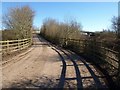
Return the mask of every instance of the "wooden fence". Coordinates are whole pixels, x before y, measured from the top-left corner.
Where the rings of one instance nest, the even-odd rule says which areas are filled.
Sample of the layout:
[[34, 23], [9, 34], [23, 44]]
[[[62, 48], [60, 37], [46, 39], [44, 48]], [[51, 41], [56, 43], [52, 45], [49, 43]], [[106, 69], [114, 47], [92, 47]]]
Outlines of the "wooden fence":
[[63, 46], [68, 48], [74, 51], [75, 52], [79, 53], [83, 53], [90, 58], [92, 57], [93, 60], [99, 64], [101, 64], [102, 67], [105, 67], [105, 69], [109, 69], [107, 68], [111, 69], [107, 71], [112, 73], [109, 74], [113, 74], [113, 72], [117, 72], [119, 65], [118, 60], [119, 60], [118, 56], [119, 54], [120, 53], [105, 46], [106, 45], [102, 42], [100, 42], [92, 40], [87, 40], [71, 39], [67, 39], [61, 38], [63, 39], [59, 40], [63, 42], [59, 43]]
[[26, 38], [28, 39], [15, 40], [1, 41], [0, 42], [0, 47], [1, 45], [0, 52], [0, 53], [4, 54], [13, 52], [18, 51], [24, 49], [28, 47], [32, 44], [32, 39], [30, 38]]

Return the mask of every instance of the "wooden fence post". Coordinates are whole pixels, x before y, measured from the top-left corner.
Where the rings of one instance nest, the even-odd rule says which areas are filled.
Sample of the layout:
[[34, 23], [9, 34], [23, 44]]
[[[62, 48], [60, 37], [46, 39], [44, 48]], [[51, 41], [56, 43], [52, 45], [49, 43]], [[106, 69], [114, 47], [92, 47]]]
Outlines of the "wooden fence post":
[[19, 40], [17, 43], [18, 43], [18, 47], [17, 45], [19, 51], [20, 48], [21, 49], [19, 44]]
[[31, 37], [30, 40], [30, 46], [31, 46], [33, 41]]
[[24, 44], [25, 44], [24, 40], [22, 40], [23, 45], [22, 48], [24, 48]]
[[7, 53], [9, 53], [9, 40], [7, 40]]
[[81, 52], [81, 48], [80, 41], [79, 39], [78, 42], [79, 52]]

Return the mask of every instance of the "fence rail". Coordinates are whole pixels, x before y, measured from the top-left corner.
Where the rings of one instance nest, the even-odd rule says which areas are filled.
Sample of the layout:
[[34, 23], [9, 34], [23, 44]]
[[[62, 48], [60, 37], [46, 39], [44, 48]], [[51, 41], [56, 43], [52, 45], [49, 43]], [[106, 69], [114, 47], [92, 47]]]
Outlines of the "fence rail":
[[103, 60], [109, 65], [110, 65], [110, 67], [115, 69], [118, 70], [118, 66], [119, 66], [118, 62], [118, 58], [119, 52], [116, 51], [111, 49], [104, 46], [104, 43], [90, 40], [85, 40], [73, 39], [69, 39], [61, 38], [61, 41], [63, 42], [59, 43], [63, 45], [61, 46], [69, 47], [76, 52], [79, 53], [83, 52], [84, 53], [88, 55], [93, 57], [93, 58], [97, 60], [96, 58], [100, 58], [98, 59]]
[[32, 39], [30, 38], [26, 38], [28, 39], [14, 40], [0, 41], [0, 47], [1, 45], [0, 52], [0, 53], [4, 54], [13, 52], [18, 51], [24, 49], [28, 47], [32, 44]]

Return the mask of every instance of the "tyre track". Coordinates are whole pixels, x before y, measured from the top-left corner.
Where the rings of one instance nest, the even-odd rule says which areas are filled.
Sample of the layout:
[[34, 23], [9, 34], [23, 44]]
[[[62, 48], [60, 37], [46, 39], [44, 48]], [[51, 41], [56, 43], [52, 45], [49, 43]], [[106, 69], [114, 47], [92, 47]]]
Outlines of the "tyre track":
[[63, 56], [62, 55], [57, 49], [52, 47], [53, 50], [57, 52], [61, 59], [63, 64], [63, 68], [62, 69], [60, 79], [58, 86], [58, 88], [64, 88], [65, 79], [66, 71], [66, 63]]
[[61, 52], [68, 57], [71, 62], [73, 63], [74, 69], [76, 73], [76, 74], [77, 88], [82, 90], [83, 88], [82, 81], [79, 69], [75, 61], [63, 50], [59, 48], [56, 47], [51, 49], [55, 50], [55, 51], [59, 54], [62, 60], [63, 64], [62, 73], [60, 79], [60, 83], [59, 81], [58, 87], [62, 87], [63, 89], [65, 80], [68, 80], [64, 77], [67, 77], [65, 76], [66, 70], [66, 64], [65, 60], [62, 55], [62, 54], [59, 53]]
[[[84, 59], [78, 56], [77, 55], [78, 60], [82, 61], [90, 73], [94, 80], [96, 86], [98, 90], [101, 90], [103, 87], [104, 89], [104, 87], [97, 76], [96, 76], [94, 72], [86, 62]], [[67, 50], [68, 53], [72, 55], [76, 55], [72, 52]]]

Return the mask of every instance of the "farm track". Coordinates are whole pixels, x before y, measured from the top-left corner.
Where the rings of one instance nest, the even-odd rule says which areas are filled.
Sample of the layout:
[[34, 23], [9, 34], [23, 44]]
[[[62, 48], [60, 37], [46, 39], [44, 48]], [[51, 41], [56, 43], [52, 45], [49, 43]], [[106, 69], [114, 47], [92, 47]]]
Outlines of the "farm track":
[[[85, 62], [84, 59], [77, 56], [76, 55], [77, 59], [78, 60], [82, 62], [82, 66], [83, 65], [87, 68], [91, 75], [92, 76], [85, 77], [81, 77], [80, 68], [78, 67], [80, 64], [77, 60], [76, 62], [72, 56], [76, 56], [74, 55], [76, 54], [68, 50], [64, 50], [61, 48], [54, 46], [54, 48], [51, 48], [54, 50], [59, 54], [61, 58], [63, 63], [63, 67], [61, 76], [60, 81], [58, 85], [58, 87], [64, 88], [64, 82], [68, 80], [76, 80], [77, 81], [76, 85], [78, 89], [83, 89], [83, 86], [82, 79], [86, 79], [84, 78], [88, 79], [93, 78], [95, 85], [91, 88], [98, 89], [109, 88], [105, 85], [102, 84], [104, 83], [99, 80], [100, 78], [105, 79], [105, 76], [97, 75], [99, 76], [95, 75], [95, 73], [94, 72], [89, 65], [91, 64]], [[65, 79], [67, 78], [64, 78], [68, 76], [65, 76], [66, 71], [66, 67], [70, 67], [68, 66], [73, 66], [74, 68], [75, 73], [74, 71], [75, 74], [76, 72], [76, 77], [73, 78], [73, 77]], [[70, 62], [72, 62], [71, 65], [67, 62], [65, 60], [63, 54], [66, 55]]]
[[[63, 67], [60, 79], [59, 78], [60, 81], [58, 85], [58, 87], [63, 88], [64, 88], [64, 84], [66, 79], [65, 77], [68, 77], [64, 75], [66, 75], [66, 65], [70, 65], [68, 64], [70, 63], [73, 64], [74, 70], [73, 69], [74, 73], [76, 72], [76, 78], [77, 84], [77, 88], [83, 88], [81, 80], [80, 72], [78, 67], [77, 66], [76, 62], [70, 58], [68, 54], [63, 51], [64, 50], [52, 48], [54, 50], [59, 54], [61, 58], [63, 63]], [[69, 63], [67, 61], [66, 63], [64, 58], [66, 57], [62, 55], [62, 54], [66, 55], [69, 60]], [[69, 79], [73, 79], [71, 78], [73, 77], [69, 78]], [[74, 75], [75, 78], [75, 74]], [[60, 52], [61, 52], [61, 53], [60, 54]], [[69, 69], [68, 70], [69, 72]]]
[[42, 38], [38, 36], [35, 35], [34, 38], [34, 44], [30, 50], [29, 52], [29, 50], [23, 54], [15, 56], [13, 59], [8, 59], [10, 60], [6, 63], [3, 63], [3, 88], [17, 88], [21, 87], [24, 88], [48, 88], [76, 88], [80, 89], [89, 88], [99, 89], [104, 88], [108, 88], [104, 75], [98, 70], [90, 63], [86, 62], [85, 60], [74, 53], [68, 50], [65, 50], [59, 47], [53, 45], [48, 42]]

